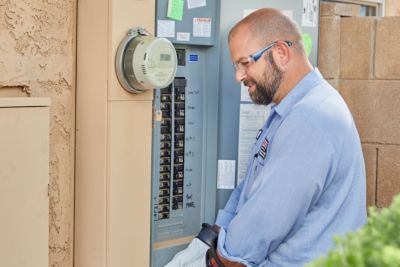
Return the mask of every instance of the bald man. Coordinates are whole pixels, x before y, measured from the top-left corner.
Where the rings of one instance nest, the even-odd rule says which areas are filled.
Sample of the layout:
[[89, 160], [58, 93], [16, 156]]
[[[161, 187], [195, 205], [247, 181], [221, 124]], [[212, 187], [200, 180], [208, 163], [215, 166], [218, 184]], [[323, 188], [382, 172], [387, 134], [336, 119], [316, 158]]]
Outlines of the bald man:
[[265, 8], [252, 13], [234, 26], [229, 34], [229, 46], [237, 80], [245, 84], [253, 102], [260, 105], [272, 105], [270, 116], [256, 136], [244, 181], [234, 190], [224, 209], [219, 211], [214, 227], [205, 225], [199, 234], [185, 250], [177, 254], [167, 266], [280, 266], [287, 267], [302, 266], [327, 252], [333, 245], [332, 237], [356, 230], [366, 222], [366, 201], [365, 168], [359, 137], [352, 117], [343, 99], [322, 77], [318, 70], [314, 69], [307, 59], [299, 27], [295, 22], [278, 10]]

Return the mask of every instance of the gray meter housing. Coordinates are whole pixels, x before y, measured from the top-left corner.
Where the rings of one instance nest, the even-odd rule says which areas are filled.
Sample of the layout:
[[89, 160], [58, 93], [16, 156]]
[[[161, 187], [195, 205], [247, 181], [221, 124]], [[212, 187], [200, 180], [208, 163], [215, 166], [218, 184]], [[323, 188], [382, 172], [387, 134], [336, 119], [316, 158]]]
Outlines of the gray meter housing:
[[127, 36], [123, 39], [118, 48], [116, 56], [116, 73], [119, 81], [122, 87], [129, 92], [134, 93], [141, 93], [147, 90], [165, 87], [171, 83], [175, 75], [177, 67], [177, 58], [175, 48], [169, 40], [152, 36], [143, 28], [134, 28], [129, 30]]

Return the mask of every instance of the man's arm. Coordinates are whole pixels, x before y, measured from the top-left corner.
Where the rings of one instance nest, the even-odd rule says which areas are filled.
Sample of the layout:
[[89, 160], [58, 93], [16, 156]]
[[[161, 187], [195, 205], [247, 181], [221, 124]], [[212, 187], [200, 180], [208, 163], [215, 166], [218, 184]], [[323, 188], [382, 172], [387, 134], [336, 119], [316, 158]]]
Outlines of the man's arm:
[[227, 203], [224, 208], [224, 209], [219, 210], [218, 213], [215, 224], [219, 226], [220, 227], [226, 227], [233, 218], [235, 215], [236, 210], [237, 206], [243, 186], [243, 180], [234, 190], [229, 198], [229, 199]]

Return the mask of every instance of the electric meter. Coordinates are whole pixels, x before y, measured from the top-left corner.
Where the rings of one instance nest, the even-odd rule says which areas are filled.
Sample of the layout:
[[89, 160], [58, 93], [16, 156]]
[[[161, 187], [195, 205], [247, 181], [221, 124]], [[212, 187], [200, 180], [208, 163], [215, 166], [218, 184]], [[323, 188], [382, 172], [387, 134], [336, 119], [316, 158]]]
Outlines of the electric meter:
[[129, 30], [127, 35], [119, 45], [116, 56], [116, 71], [118, 79], [124, 89], [132, 93], [141, 93], [147, 90], [157, 88], [162, 88], [168, 86], [174, 79], [177, 67], [177, 57], [175, 49], [171, 42], [168, 39], [151, 36], [147, 31], [142, 28], [134, 28]]

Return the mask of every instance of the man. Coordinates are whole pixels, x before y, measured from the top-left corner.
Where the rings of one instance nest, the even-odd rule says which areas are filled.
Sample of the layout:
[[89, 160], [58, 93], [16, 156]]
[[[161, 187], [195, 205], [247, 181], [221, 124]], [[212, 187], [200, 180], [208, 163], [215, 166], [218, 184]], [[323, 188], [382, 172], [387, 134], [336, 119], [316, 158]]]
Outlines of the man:
[[233, 27], [229, 34], [229, 44], [231, 55], [236, 71], [236, 79], [248, 86], [248, 91], [254, 103], [262, 105], [273, 103], [269, 118], [256, 137], [249, 162], [245, 180], [234, 190], [224, 209], [219, 211], [214, 228], [219, 228], [217, 240], [210, 244], [211, 249], [196, 237], [187, 249], [177, 254], [167, 266], [251, 266], [301, 266], [326, 253], [333, 245], [332, 237], [358, 229], [366, 222], [365, 170], [359, 137], [353, 119], [345, 103], [336, 90], [332, 88], [310, 64], [305, 53], [300, 30], [294, 21], [277, 10], [265, 8], [252, 13]]

